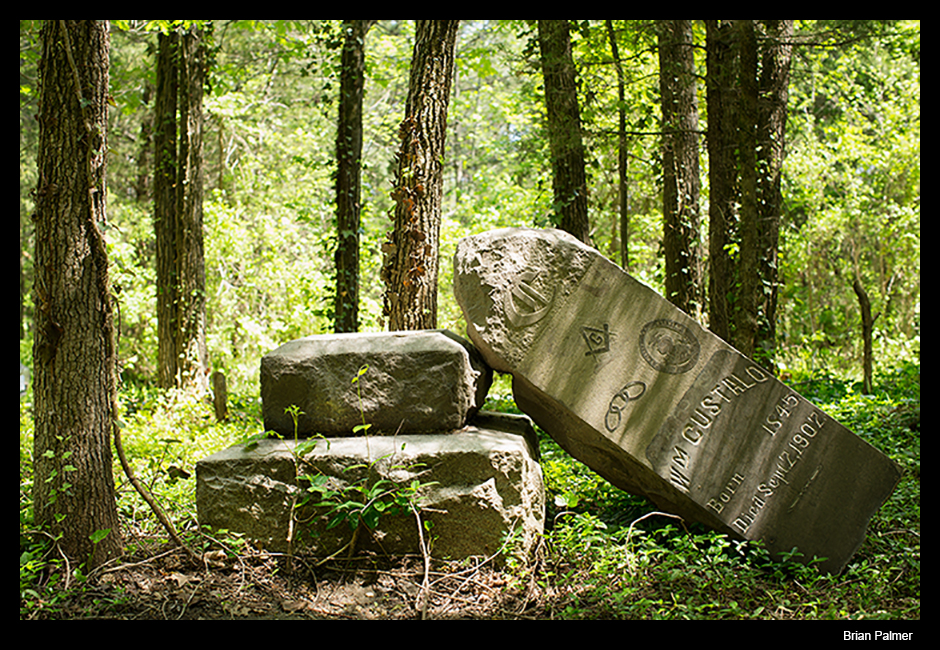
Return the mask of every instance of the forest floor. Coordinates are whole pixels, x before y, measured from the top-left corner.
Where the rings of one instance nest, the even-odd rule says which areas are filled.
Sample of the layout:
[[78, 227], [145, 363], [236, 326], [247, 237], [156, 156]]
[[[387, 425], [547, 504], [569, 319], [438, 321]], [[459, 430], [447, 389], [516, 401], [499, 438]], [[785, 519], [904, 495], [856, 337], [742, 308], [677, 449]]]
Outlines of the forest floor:
[[[350, 560], [336, 558], [325, 562], [299, 553], [291, 558], [253, 548], [241, 534], [198, 527], [191, 480], [167, 480], [166, 465], [206, 455], [198, 444], [170, 446], [180, 441], [163, 439], [167, 431], [198, 430], [190, 441], [227, 445], [237, 432], [215, 426], [205, 404], [192, 411], [177, 409], [179, 421], [167, 419], [163, 409], [143, 412], [134, 450], [151, 485], [157, 486], [184, 542], [200, 556], [196, 559], [169, 543], [152, 514], [126, 483], [118, 489], [124, 556], [90, 572], [69, 563], [49, 534], [33, 528], [31, 511], [32, 443], [28, 408], [21, 404], [20, 479], [20, 620], [182, 620], [448, 620], [659, 619], [883, 620], [898, 621], [920, 620], [920, 427], [919, 366], [910, 368], [878, 396], [862, 396], [834, 380], [801, 385], [835, 416], [902, 465], [905, 474], [893, 494], [870, 522], [867, 537], [842, 573], [830, 576], [792, 556], [772, 560], [760, 543], [739, 543], [720, 533], [651, 514], [647, 500], [622, 493], [573, 460], [546, 436], [540, 441], [543, 472], [550, 490], [543, 541], [534, 556], [523, 562], [508, 546], [492, 558], [475, 558], [461, 562], [431, 561], [426, 573], [422, 556], [391, 558], [361, 554]], [[246, 431], [256, 425], [246, 416]]]
[[179, 548], [166, 547], [162, 552], [138, 553], [138, 557], [125, 557], [120, 565], [104, 568], [78, 588], [66, 589], [67, 595], [57, 602], [52, 618], [106, 620], [383, 620], [446, 619], [454, 620], [543, 619], [552, 617], [541, 603], [534, 584], [524, 585], [481, 559], [473, 562], [433, 562], [425, 579], [423, 559], [416, 556], [393, 560], [370, 556], [334, 561], [315, 567], [312, 560], [251, 550], [233, 556], [217, 550], [206, 553], [200, 566]]

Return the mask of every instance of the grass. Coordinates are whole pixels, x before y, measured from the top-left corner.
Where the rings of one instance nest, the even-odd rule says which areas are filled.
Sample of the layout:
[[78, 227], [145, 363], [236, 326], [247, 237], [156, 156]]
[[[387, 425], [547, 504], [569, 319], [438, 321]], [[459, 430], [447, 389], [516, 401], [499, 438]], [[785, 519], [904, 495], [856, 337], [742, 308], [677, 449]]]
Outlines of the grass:
[[[540, 432], [543, 470], [548, 493], [547, 527], [541, 553], [533, 562], [506, 561], [506, 589], [528, 585], [539, 592], [538, 618], [585, 619], [920, 619], [920, 399], [919, 366], [908, 364], [877, 376], [874, 395], [862, 395], [855, 385], [828, 375], [794, 376], [790, 383], [800, 392], [903, 466], [904, 476], [896, 491], [872, 521], [867, 539], [841, 575], [832, 576], [794, 561], [772, 561], [759, 544], [737, 542], [715, 532], [662, 515], [651, 515], [655, 508], [643, 499], [619, 491], [561, 450], [552, 440]], [[195, 462], [261, 431], [260, 404], [256, 397], [230, 396], [230, 422], [216, 423], [210, 404], [132, 384], [121, 389], [125, 446], [132, 463], [189, 543], [202, 550], [221, 546], [231, 555], [246, 543], [236, 535], [210, 537], [198, 529], [195, 510]], [[66, 577], [52, 541], [31, 526], [32, 426], [29, 393], [20, 402], [20, 618], [53, 617], [63, 601], [81, 591], [91, 599], [96, 589], [79, 572]], [[130, 555], [155, 542], [165, 542], [165, 534], [116, 464], [113, 472], [118, 485], [118, 506]], [[511, 398], [499, 397], [497, 384], [487, 408], [515, 411]]]

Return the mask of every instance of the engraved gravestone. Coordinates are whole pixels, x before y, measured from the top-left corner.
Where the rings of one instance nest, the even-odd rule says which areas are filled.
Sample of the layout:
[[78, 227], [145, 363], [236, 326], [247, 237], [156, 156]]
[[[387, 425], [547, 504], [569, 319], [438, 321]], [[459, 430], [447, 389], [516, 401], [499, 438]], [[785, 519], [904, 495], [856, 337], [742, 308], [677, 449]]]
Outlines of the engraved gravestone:
[[864, 539], [868, 521], [890, 495], [901, 475], [895, 463], [644, 285], [571, 236], [559, 230], [506, 229], [461, 239], [455, 258], [454, 292], [467, 320], [468, 335], [493, 369], [512, 374], [516, 404], [570, 453], [621, 489], [648, 497], [661, 508], [743, 539], [762, 540], [776, 556], [797, 547], [805, 559], [826, 558], [819, 566], [834, 573], [841, 570]]

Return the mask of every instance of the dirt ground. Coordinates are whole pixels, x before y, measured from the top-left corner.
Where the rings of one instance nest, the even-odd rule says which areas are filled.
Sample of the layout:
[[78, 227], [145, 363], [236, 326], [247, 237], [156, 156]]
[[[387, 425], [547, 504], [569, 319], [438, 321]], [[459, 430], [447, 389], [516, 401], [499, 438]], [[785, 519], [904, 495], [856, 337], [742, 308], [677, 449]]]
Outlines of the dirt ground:
[[204, 555], [200, 564], [193, 561], [180, 549], [165, 548], [124, 558], [121, 564], [104, 568], [58, 602], [54, 610], [37, 611], [37, 618], [144, 620], [314, 620], [343, 619], [376, 620], [455, 619], [529, 619], [546, 617], [546, 613], [539, 605], [533, 584], [512, 577], [512, 572], [497, 571], [484, 557], [458, 563], [433, 561], [425, 578], [424, 561], [418, 556], [392, 559], [373, 556], [331, 560], [319, 566], [314, 558], [288, 557], [254, 550], [235, 555], [213, 550]]

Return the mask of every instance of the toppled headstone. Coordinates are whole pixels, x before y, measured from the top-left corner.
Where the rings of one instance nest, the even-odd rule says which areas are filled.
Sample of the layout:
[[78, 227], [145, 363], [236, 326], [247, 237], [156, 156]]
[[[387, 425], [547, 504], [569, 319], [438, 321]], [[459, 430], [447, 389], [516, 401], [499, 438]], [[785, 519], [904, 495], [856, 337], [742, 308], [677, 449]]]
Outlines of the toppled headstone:
[[[355, 427], [364, 421], [370, 424], [369, 434], [422, 433], [459, 429], [483, 405], [492, 379], [492, 371], [468, 341], [446, 330], [430, 330], [415, 332], [387, 332], [371, 334], [339, 334], [311, 336], [288, 342], [262, 357], [260, 378], [264, 426], [286, 437], [294, 437], [294, 420], [284, 409], [295, 405], [301, 412], [297, 424], [297, 436], [304, 437], [319, 434], [327, 437], [353, 435]], [[360, 391], [351, 383], [363, 366], [369, 366]]]
[[[308, 474], [328, 477], [331, 488], [339, 491], [362, 480], [389, 480], [405, 487], [417, 479], [422, 485], [417, 502], [422, 508], [422, 521], [431, 521], [430, 536], [434, 537], [432, 554], [436, 557], [459, 559], [471, 556], [488, 556], [498, 552], [509, 534], [518, 535], [524, 551], [531, 549], [544, 527], [544, 491], [535, 432], [528, 417], [479, 412], [470, 425], [449, 434], [349, 437], [319, 440], [313, 451], [303, 457], [297, 475], [291, 450], [294, 440], [262, 440], [253, 449], [239, 444], [197, 462], [197, 506], [200, 523], [243, 533], [273, 551], [288, 551], [287, 537], [293, 499], [300, 494], [294, 476]], [[360, 532], [356, 547], [394, 555], [419, 553], [417, 524], [412, 512], [380, 518], [375, 532]], [[345, 524], [327, 531], [328, 509], [300, 509], [293, 548], [325, 557], [343, 548], [352, 534]], [[368, 464], [374, 464], [374, 474], [366, 476]]]
[[516, 404], [571, 454], [621, 489], [648, 497], [661, 508], [743, 539], [761, 540], [775, 556], [797, 547], [805, 560], [827, 557], [820, 567], [838, 573], [864, 540], [868, 521], [889, 496], [900, 478], [900, 469], [891, 460], [591, 248], [560, 230], [506, 229], [461, 239], [455, 257], [454, 292], [467, 320], [469, 337], [493, 369], [512, 374]]

